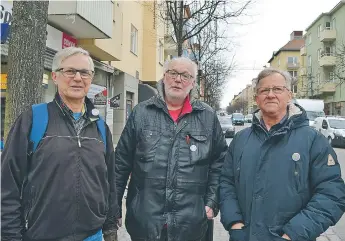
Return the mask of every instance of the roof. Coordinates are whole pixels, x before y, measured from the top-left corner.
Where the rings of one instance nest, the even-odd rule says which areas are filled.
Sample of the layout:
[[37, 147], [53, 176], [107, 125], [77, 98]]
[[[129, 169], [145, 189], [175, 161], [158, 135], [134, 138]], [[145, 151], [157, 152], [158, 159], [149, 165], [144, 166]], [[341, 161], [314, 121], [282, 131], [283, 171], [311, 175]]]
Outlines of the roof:
[[307, 32], [320, 18], [322, 18], [324, 16], [328, 16], [333, 14], [340, 8], [345, 4], [345, 0], [341, 0], [333, 9], [328, 12], [324, 13], [321, 13], [306, 29]]
[[285, 51], [300, 51], [300, 49], [304, 46], [305, 42], [306, 41], [302, 38], [300, 39], [295, 39], [291, 40], [281, 48], [277, 51], [274, 51], [272, 55], [272, 56], [268, 62], [269, 63], [273, 60], [275, 56], [279, 55], [280, 52]]

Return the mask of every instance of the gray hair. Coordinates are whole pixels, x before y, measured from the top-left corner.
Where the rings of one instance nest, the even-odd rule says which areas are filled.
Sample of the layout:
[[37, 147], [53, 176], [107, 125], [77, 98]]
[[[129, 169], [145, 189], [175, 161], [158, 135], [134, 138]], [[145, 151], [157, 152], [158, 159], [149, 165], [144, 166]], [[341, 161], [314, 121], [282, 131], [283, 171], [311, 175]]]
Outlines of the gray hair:
[[265, 68], [265, 69], [261, 71], [258, 75], [255, 86], [255, 92], [257, 91], [260, 80], [266, 77], [270, 76], [274, 74], [279, 74], [284, 77], [286, 83], [286, 87], [289, 91], [291, 88], [291, 84], [292, 78], [290, 74], [291, 73], [285, 72], [287, 71], [282, 71], [278, 69], [272, 68]]
[[190, 59], [186, 57], [177, 57], [170, 60], [166, 61], [163, 67], [164, 74], [167, 70], [168, 70], [172, 63], [178, 62], [182, 62], [188, 64], [192, 65], [193, 73], [190, 74], [192, 74], [194, 78], [196, 78], [198, 73], [198, 67], [196, 63]]
[[79, 47], [69, 47], [61, 50], [56, 53], [53, 59], [52, 68], [53, 71], [55, 71], [60, 68], [62, 62], [66, 59], [72, 56], [79, 54], [81, 54], [89, 57], [90, 67], [93, 72], [94, 70], [94, 64], [92, 59], [90, 56], [89, 52]]

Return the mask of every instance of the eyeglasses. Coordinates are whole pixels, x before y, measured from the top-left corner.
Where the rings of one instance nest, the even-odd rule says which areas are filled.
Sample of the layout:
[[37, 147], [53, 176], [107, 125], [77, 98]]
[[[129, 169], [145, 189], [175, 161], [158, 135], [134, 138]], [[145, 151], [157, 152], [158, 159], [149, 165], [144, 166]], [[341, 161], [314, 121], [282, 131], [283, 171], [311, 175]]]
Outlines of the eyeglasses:
[[188, 82], [190, 82], [194, 77], [186, 73], [180, 73], [176, 71], [172, 70], [170, 70], [166, 71], [166, 72], [170, 78], [174, 79], [175, 80], [179, 75], [181, 80], [181, 81], [185, 83]]
[[271, 91], [275, 94], [282, 94], [287, 87], [285, 86], [275, 86], [271, 88], [266, 87], [262, 87], [258, 89], [257, 93], [259, 94], [257, 95], [269, 95], [270, 91], [273, 90]]
[[94, 71], [84, 69], [80, 70], [74, 69], [69, 69], [59, 68], [61, 69], [57, 69], [56, 72], [61, 72], [65, 77], [70, 78], [74, 78], [77, 73], [78, 71], [82, 79], [89, 79], [93, 78], [94, 75]]

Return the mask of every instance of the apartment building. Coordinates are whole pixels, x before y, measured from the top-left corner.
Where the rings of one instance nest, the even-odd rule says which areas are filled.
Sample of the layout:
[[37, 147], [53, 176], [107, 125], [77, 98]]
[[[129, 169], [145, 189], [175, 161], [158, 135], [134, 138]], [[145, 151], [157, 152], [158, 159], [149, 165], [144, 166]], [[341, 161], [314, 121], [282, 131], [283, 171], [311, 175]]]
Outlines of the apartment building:
[[304, 43], [303, 35], [303, 31], [294, 31], [290, 34], [290, 38], [289, 42], [282, 47], [277, 51], [273, 52], [272, 56], [268, 62], [271, 67], [277, 68], [281, 70], [289, 72], [293, 78], [292, 77], [292, 82], [291, 89], [295, 97], [303, 97], [303, 82], [300, 76], [301, 76], [300, 68], [303, 63], [303, 59], [300, 54], [300, 50]]
[[323, 99], [325, 102], [325, 110], [326, 114], [335, 115], [345, 115], [345, 83], [342, 83], [337, 77], [338, 72], [344, 71], [344, 66], [339, 66], [339, 62], [337, 60], [339, 51], [345, 42], [345, 30], [344, 26], [345, 20], [345, 0], [341, 0], [334, 8], [328, 12], [320, 14], [307, 28], [304, 38], [305, 38], [305, 46], [301, 48], [300, 53], [305, 59], [305, 64], [303, 67], [303, 77], [307, 85], [307, 94], [309, 98]]

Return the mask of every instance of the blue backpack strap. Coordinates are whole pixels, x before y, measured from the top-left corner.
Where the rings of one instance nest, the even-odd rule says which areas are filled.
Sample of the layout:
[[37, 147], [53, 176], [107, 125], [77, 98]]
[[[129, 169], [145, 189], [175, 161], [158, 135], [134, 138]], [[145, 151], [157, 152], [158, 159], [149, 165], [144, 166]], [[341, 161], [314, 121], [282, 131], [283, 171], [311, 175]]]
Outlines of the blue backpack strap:
[[36, 104], [32, 106], [32, 126], [30, 134], [30, 141], [33, 142], [32, 152], [34, 152], [36, 149], [39, 143], [43, 137], [46, 131], [48, 123], [48, 112], [47, 103], [43, 103], [39, 104]]
[[100, 117], [99, 118], [96, 122], [98, 129], [101, 135], [102, 139], [104, 143], [105, 151], [106, 151], [107, 142], [106, 141], [106, 133], [105, 124], [104, 120]]

